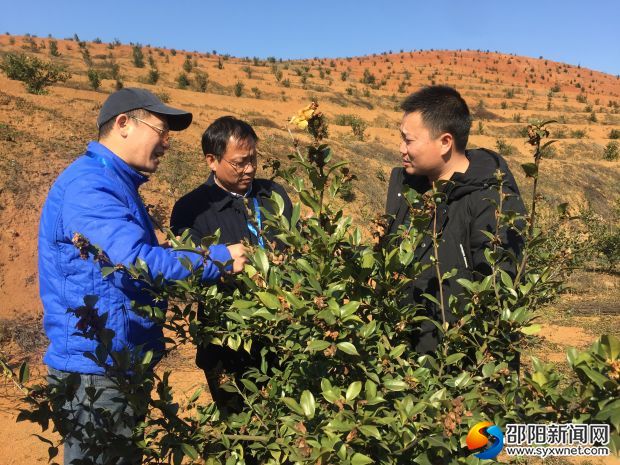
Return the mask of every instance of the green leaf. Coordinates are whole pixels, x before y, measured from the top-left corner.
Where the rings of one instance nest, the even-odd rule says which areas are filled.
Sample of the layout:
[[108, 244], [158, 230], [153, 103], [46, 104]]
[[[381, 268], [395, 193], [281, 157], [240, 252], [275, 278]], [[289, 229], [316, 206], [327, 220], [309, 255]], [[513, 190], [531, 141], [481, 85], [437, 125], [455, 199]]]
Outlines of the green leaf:
[[196, 460], [198, 457], [198, 453], [195, 448], [191, 445], [190, 444], [182, 443], [181, 448], [184, 454], [192, 459], [192, 460]]
[[351, 461], [351, 465], [364, 465], [374, 463], [374, 461], [369, 457], [365, 455], [358, 453], [356, 453], [352, 456]]
[[374, 333], [376, 329], [377, 325], [376, 320], [372, 320], [372, 321], [363, 327], [360, 331], [360, 336], [365, 339]]
[[457, 353], [449, 355], [444, 362], [448, 365], [455, 363], [465, 357], [465, 354], [463, 353]]
[[259, 271], [265, 276], [266, 276], [269, 269], [269, 264], [267, 256], [263, 248], [258, 247], [254, 254], [254, 258]]
[[324, 350], [330, 346], [331, 344], [330, 342], [323, 340], [313, 340], [309, 342], [307, 346], [308, 350], [313, 351], [320, 351]]
[[348, 401], [354, 400], [359, 394], [361, 392], [362, 386], [362, 382], [360, 381], [356, 381], [352, 383], [351, 383], [347, 390], [345, 394], [345, 399]]
[[252, 308], [256, 306], [256, 303], [252, 301], [242, 300], [236, 300], [232, 303], [232, 307], [237, 308], [242, 310]]
[[402, 391], [407, 389], [409, 385], [405, 382], [401, 380], [393, 379], [389, 379], [391, 380], [386, 380], [383, 384], [385, 388], [391, 391]]
[[337, 348], [342, 351], [350, 355], [359, 355], [359, 354], [356, 348], [352, 343], [346, 342], [342, 342], [337, 344]]
[[472, 378], [471, 377], [470, 373], [465, 371], [460, 374], [454, 381], [454, 383], [455, 387], [459, 388], [464, 387], [469, 384]]
[[378, 439], [376, 440], [381, 440], [381, 435], [378, 428], [376, 426], [368, 425], [362, 425], [357, 428], [361, 433], [368, 437], [372, 437]]
[[247, 389], [251, 392], [254, 393], [258, 393], [258, 389], [256, 385], [251, 381], [247, 379], [241, 379], [241, 382], [245, 387]]
[[340, 307], [340, 318], [344, 318], [353, 314], [359, 308], [360, 304], [361, 303], [356, 301], [352, 301]]
[[535, 163], [526, 163], [521, 165], [522, 168], [526, 176], [527, 177], [536, 178], [538, 175], [538, 168]]
[[296, 400], [292, 398], [288, 397], [283, 397], [282, 400], [289, 409], [295, 413], [299, 414], [300, 415], [305, 415], [304, 411]]
[[151, 362], [153, 358], [153, 352], [152, 350], [148, 350], [144, 355], [142, 362], [143, 365], [149, 365]]
[[620, 339], [612, 335], [603, 335], [600, 339], [600, 344], [604, 350], [606, 357], [612, 360], [618, 359], [620, 355]]
[[301, 396], [300, 403], [303, 413], [307, 418], [311, 419], [314, 417], [316, 405], [315, 403], [315, 399], [312, 393], [308, 390], [304, 390]]
[[28, 382], [29, 378], [29, 367], [27, 363], [28, 362], [23, 362], [20, 367], [18, 375], [18, 380], [20, 384], [24, 384]]
[[274, 295], [268, 292], [257, 292], [256, 295], [264, 305], [268, 308], [273, 310], [280, 309], [280, 303], [278, 298]]
[[407, 346], [406, 344], [400, 344], [392, 349], [389, 353], [389, 357], [392, 358], [397, 358], [401, 356], [404, 352], [406, 350]]
[[534, 324], [532, 325], [520, 328], [520, 332], [527, 335], [532, 335], [538, 333], [542, 329], [540, 324]]

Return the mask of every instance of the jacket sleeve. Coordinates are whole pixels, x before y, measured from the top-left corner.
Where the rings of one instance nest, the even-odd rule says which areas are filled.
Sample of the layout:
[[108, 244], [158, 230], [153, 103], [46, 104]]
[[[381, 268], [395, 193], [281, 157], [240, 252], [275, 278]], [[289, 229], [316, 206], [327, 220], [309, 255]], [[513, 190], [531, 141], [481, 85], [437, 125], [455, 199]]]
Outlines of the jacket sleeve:
[[[470, 206], [472, 213], [472, 218], [470, 226], [470, 249], [472, 261], [472, 267], [478, 278], [491, 274], [491, 268], [484, 254], [485, 249], [492, 247], [491, 240], [482, 231], [494, 233], [497, 225], [496, 212], [496, 205], [499, 201], [498, 191], [492, 188], [477, 192], [472, 197], [472, 202]], [[519, 259], [523, 248], [523, 222], [517, 222], [517, 228], [503, 226], [499, 235], [502, 248]], [[521, 215], [525, 210], [521, 198], [508, 189], [502, 208], [503, 212], [513, 211]], [[517, 263], [513, 260], [507, 259], [501, 263], [501, 268], [508, 272], [511, 276], [515, 276]]]
[[[186, 256], [196, 268], [203, 264], [202, 256], [197, 253], [177, 251], [152, 244], [150, 224], [144, 225], [129, 207], [125, 199], [118, 191], [118, 187], [111, 181], [98, 177], [94, 179], [82, 179], [69, 183], [65, 192], [62, 208], [62, 229], [66, 238], [71, 239], [75, 233], [80, 233], [92, 244], [102, 249], [114, 264], [133, 265], [139, 257], [146, 263], [153, 277], [161, 274], [166, 279], [174, 280], [186, 278], [190, 272], [181, 263], [179, 259]], [[214, 281], [220, 277], [220, 271], [213, 261], [226, 262], [231, 259], [230, 254], [224, 245], [210, 247], [210, 258], [204, 263], [203, 280]]]

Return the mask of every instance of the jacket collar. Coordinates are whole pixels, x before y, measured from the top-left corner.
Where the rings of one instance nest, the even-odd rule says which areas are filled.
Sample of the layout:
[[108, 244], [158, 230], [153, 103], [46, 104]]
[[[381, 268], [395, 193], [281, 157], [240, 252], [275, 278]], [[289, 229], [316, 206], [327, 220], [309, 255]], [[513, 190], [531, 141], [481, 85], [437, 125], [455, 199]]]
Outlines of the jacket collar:
[[217, 210], [221, 211], [231, 206], [231, 205], [235, 200], [256, 197], [258, 198], [262, 192], [256, 178], [254, 179], [248, 191], [244, 197], [227, 191], [218, 185], [215, 181], [215, 177], [213, 172], [211, 172], [205, 184], [211, 192], [210, 197], [212, 203]]
[[95, 141], [88, 143], [86, 155], [95, 159], [112, 171], [124, 182], [133, 186], [137, 191], [138, 187], [150, 179], [145, 175], [139, 172], [130, 166], [123, 160], [105, 146]]

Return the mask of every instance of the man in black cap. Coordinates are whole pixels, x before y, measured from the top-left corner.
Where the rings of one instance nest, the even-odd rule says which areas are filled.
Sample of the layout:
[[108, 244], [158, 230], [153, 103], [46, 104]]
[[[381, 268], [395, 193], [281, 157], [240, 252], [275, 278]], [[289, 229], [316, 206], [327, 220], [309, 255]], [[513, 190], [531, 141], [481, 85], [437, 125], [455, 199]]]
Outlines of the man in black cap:
[[[100, 449], [90, 447], [98, 430], [105, 428], [106, 439], [129, 437], [136, 422], [135, 414], [111, 373], [113, 365], [110, 356], [104, 363], [84, 354], [95, 353], [99, 341], [85, 336], [98, 316], [113, 333], [112, 351], [128, 350], [153, 351], [157, 361], [163, 349], [162, 328], [153, 321], [132, 311], [133, 304], [165, 307], [166, 303], [153, 301], [146, 286], [119, 272], [103, 277], [101, 271], [101, 260], [84, 259], [79, 246], [84, 245], [84, 238], [104, 251], [112, 264], [133, 265], [139, 258], [146, 264], [152, 277], [161, 276], [169, 280], [183, 279], [191, 273], [179, 259], [189, 260], [197, 271], [201, 269], [203, 281], [213, 281], [219, 279], [221, 267], [214, 262], [224, 263], [229, 271], [240, 272], [245, 261], [245, 249], [241, 244], [212, 246], [205, 261], [203, 252], [176, 251], [159, 245], [150, 219], [138, 192], [138, 187], [149, 179], [144, 173], [155, 172], [164, 153], [169, 147], [169, 132], [183, 130], [191, 124], [193, 114], [164, 105], [154, 94], [142, 89], [125, 88], [109, 96], [102, 107], [98, 119], [99, 141], [89, 143], [87, 150], [61, 174], [51, 188], [43, 208], [39, 234], [39, 269], [41, 298], [44, 308], [44, 327], [50, 343], [43, 361], [48, 365], [50, 377], [72, 382], [77, 393], [65, 406], [71, 425], [61, 432], [65, 437], [65, 464], [86, 459], [99, 463], [140, 463], [140, 454], [122, 445]], [[88, 309], [98, 315], [85, 315]]]

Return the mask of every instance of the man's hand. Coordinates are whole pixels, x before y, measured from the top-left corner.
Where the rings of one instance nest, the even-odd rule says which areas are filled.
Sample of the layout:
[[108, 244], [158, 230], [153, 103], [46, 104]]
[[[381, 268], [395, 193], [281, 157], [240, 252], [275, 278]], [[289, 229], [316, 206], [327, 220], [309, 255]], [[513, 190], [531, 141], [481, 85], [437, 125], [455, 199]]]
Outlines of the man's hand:
[[238, 273], [242, 271], [247, 260], [246, 254], [247, 250], [245, 246], [240, 243], [227, 246], [229, 252], [233, 261], [233, 266], [232, 273]]

